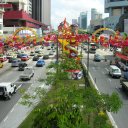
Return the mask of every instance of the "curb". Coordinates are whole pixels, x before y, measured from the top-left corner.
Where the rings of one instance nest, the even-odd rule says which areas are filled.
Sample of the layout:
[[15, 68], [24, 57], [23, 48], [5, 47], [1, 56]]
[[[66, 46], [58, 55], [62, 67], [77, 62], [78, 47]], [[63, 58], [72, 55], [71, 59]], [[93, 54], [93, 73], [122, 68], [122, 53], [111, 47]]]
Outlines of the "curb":
[[[119, 128], [118, 127], [116, 124], [116, 123], [113, 118], [110, 112], [106, 111], [107, 114], [111, 122], [113, 127], [115, 128]], [[97, 86], [90, 73], [89, 71], [88, 73], [90, 78], [96, 90], [97, 90], [100, 95], [101, 95], [101, 94]], [[84, 65], [87, 70], [87, 67], [84, 63]]]

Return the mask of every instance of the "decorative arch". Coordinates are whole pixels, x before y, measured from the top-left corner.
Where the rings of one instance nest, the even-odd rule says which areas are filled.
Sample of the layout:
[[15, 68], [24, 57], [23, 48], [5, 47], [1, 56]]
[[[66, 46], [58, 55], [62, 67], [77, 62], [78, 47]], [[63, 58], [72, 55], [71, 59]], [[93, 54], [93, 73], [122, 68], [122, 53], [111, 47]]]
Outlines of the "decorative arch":
[[16, 30], [13, 34], [13, 36], [16, 36], [17, 34], [18, 33], [22, 30], [28, 30], [32, 32], [37, 38], [38, 36], [36, 32], [36, 31], [31, 28], [25, 27], [23, 27], [21, 28], [16, 29]]
[[101, 31], [105, 30], [103, 31], [107, 30], [105, 31], [111, 31], [115, 36], [116, 32], [115, 31], [109, 28], [101, 28], [97, 30], [92, 34], [95, 35]]

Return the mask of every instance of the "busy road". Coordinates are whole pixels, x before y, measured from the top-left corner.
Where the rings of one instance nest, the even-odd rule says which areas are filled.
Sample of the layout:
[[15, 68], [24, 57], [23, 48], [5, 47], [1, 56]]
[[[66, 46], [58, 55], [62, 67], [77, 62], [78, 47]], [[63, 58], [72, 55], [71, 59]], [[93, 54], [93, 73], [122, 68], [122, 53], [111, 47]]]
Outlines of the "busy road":
[[[89, 54], [89, 71], [92, 77], [95, 82], [97, 87], [100, 92], [100, 93], [111, 94], [113, 93], [111, 92], [116, 92], [120, 95], [119, 96], [123, 102], [123, 106], [122, 107], [117, 114], [115, 114], [111, 113], [114, 120], [114, 122], [118, 128], [127, 128], [127, 124], [128, 120], [127, 116], [128, 112], [128, 100], [127, 102], [128, 96], [122, 91], [120, 83], [120, 79], [116, 78], [111, 78], [113, 77], [109, 75], [109, 71], [110, 61], [111, 60], [113, 59], [113, 55], [105, 55], [107, 59], [106, 63], [105, 61], [97, 62], [94, 61], [94, 54]], [[87, 54], [85, 54], [85, 56], [83, 58], [83, 64], [84, 62], [87, 66]]]
[[[45, 60], [45, 65], [42, 67], [36, 67], [36, 63], [37, 63], [36, 61], [32, 61], [32, 57], [30, 57], [30, 58], [27, 62], [26, 60], [27, 65], [33, 67], [34, 69], [34, 77], [32, 77], [32, 79], [28, 81], [22, 81], [19, 79], [20, 73], [21, 75], [23, 71], [18, 71], [18, 67], [11, 67], [11, 63], [6, 62], [5, 64], [4, 62], [4, 66], [3, 69], [0, 69], [0, 83], [3, 82], [10, 82], [16, 84], [17, 88], [17, 90], [16, 94], [12, 95], [11, 99], [10, 100], [6, 100], [2, 98], [0, 100], [0, 122], [6, 118], [7, 114], [11, 111], [13, 107], [18, 101], [21, 97], [22, 95], [20, 91], [21, 88], [27, 90], [31, 85], [36, 83], [40, 79], [41, 79], [45, 78], [46, 74], [45, 75], [47, 65], [51, 62], [51, 59]], [[45, 53], [49, 53], [49, 52], [45, 47], [42, 51]]]

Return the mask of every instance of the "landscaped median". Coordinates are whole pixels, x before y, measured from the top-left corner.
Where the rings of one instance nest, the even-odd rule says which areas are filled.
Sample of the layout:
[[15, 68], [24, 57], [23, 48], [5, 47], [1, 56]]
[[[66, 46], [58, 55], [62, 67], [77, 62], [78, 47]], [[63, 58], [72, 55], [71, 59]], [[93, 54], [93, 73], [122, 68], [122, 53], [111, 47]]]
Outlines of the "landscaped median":
[[19, 127], [20, 128], [73, 128], [110, 128], [114, 127], [112, 126], [106, 113], [106, 110], [112, 112], [117, 112], [123, 103], [120, 101], [119, 96], [115, 93], [114, 92], [111, 96], [104, 94], [99, 95], [99, 94], [96, 89], [92, 86], [86, 86], [86, 79], [83, 78], [79, 80], [75, 80], [69, 79], [68, 74], [68, 73], [63, 70], [64, 66], [64, 60], [56, 65], [52, 63], [52, 66], [49, 66], [49, 68], [54, 67], [57, 72], [53, 72], [46, 74], [48, 75], [46, 80], [44, 81], [48, 84], [52, 83], [52, 88], [46, 93], [45, 94], [42, 90], [38, 90], [40, 93], [36, 93], [40, 95], [41, 91], [44, 95], [41, 96], [40, 102], [38, 105], [24, 121]]

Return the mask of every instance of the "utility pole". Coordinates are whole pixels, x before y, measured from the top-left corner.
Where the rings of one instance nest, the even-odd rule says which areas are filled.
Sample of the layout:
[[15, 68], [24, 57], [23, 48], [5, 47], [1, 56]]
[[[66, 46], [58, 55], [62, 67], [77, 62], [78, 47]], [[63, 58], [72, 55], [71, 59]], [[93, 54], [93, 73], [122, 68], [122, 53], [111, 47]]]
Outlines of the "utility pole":
[[87, 42], [88, 44], [88, 51], [87, 54], [88, 52], [87, 57], [87, 78], [89, 74], [89, 41]]

